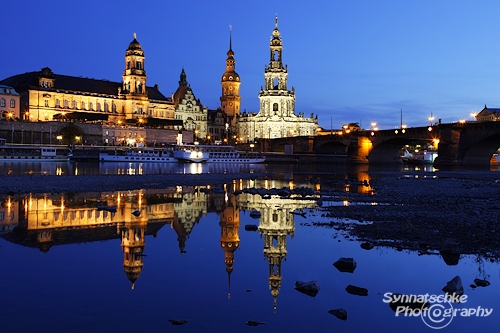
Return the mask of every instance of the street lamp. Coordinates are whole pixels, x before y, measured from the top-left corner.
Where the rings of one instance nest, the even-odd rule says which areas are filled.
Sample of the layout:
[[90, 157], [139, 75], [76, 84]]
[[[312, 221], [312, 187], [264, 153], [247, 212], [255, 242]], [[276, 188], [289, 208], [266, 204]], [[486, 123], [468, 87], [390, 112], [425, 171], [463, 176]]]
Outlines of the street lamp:
[[470, 115], [473, 120], [477, 120], [477, 119], [476, 116], [477, 118], [477, 113], [476, 112], [472, 112]]
[[57, 138], [55, 139], [59, 140], [59, 145], [61, 145], [62, 137], [63, 139], [62, 135], [59, 135], [55, 137]]
[[432, 114], [432, 112], [428, 119], [430, 123], [430, 125], [431, 127], [435, 118]]

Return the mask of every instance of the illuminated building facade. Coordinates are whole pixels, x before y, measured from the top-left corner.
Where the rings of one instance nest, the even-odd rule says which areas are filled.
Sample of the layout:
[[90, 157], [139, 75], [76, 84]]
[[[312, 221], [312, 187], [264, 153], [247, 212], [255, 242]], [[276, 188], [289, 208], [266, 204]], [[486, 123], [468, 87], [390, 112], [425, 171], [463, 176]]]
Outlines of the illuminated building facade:
[[[103, 122], [110, 126], [120, 128], [124, 126], [146, 126], [156, 128], [177, 130], [182, 129], [182, 122], [175, 121], [173, 101], [171, 97], [165, 97], [159, 90], [157, 84], [153, 87], [147, 86], [144, 51], [134, 35], [134, 39], [129, 45], [125, 53], [125, 67], [122, 77], [122, 82], [115, 82], [56, 74], [51, 69], [47, 67], [37, 72], [30, 72], [13, 76], [0, 81], [0, 84], [13, 87], [20, 95], [19, 110], [16, 117], [25, 121], [42, 122], [57, 120], [63, 121], [70, 120]], [[120, 137], [108, 137], [108, 143], [118, 144]]]
[[14, 88], [4, 85], [0, 85], [0, 119], [12, 120], [19, 119], [20, 115], [20, 94], [16, 92]]
[[278, 26], [278, 19], [276, 16], [275, 25], [270, 42], [270, 63], [265, 68], [264, 75], [265, 83], [258, 96], [260, 101], [260, 109], [257, 114], [249, 113], [242, 113], [238, 120], [238, 135], [240, 140], [244, 142], [253, 142], [256, 138], [267, 139], [282, 138], [286, 137], [315, 135], [316, 130], [318, 126], [318, 121], [312, 113], [310, 118], [306, 118], [302, 113], [295, 115], [295, 88], [289, 90], [287, 86], [288, 73], [287, 66], [283, 66], [282, 57], [283, 46], [281, 36]]
[[194, 94], [190, 86], [187, 81], [187, 77], [183, 67], [181, 74], [180, 73], [179, 87], [173, 95], [173, 99], [175, 115], [175, 119], [182, 122], [184, 129], [194, 132], [194, 141], [200, 140], [205, 140], [207, 133], [207, 117], [208, 109], [203, 107], [199, 99], [196, 99]]
[[479, 112], [476, 116], [476, 120], [479, 121], [496, 121], [500, 120], [500, 109], [498, 108], [488, 108], [485, 104], [485, 106], [482, 111]]

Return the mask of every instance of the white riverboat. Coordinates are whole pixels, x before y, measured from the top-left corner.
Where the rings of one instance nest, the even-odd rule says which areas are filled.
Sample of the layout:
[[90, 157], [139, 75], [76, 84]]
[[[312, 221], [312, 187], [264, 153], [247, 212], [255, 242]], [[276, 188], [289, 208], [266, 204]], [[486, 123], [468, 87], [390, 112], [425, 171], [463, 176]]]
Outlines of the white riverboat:
[[172, 154], [172, 150], [165, 149], [141, 148], [139, 149], [118, 149], [111, 152], [107, 152], [99, 153], [99, 161], [104, 162], [136, 162], [159, 163], [173, 163], [178, 161]]
[[209, 153], [201, 148], [204, 146], [196, 145], [177, 145], [173, 151], [173, 157], [181, 162], [195, 162], [193, 163], [206, 162], [209, 158]]
[[216, 146], [203, 146], [202, 150], [203, 149], [209, 153], [209, 157], [206, 163], [247, 163], [252, 164], [257, 163], [261, 163], [265, 162], [265, 157], [261, 154], [252, 152], [240, 151], [232, 146]]
[[41, 162], [65, 162], [70, 160], [71, 154], [71, 150], [64, 148], [52, 146], [36, 145], [28, 145], [6, 144], [4, 139], [0, 139], [0, 161], [5, 162], [34, 162], [32, 161]]
[[181, 161], [194, 162], [221, 163], [230, 163], [249, 164], [262, 163], [265, 161], [265, 157], [259, 153], [239, 151], [233, 146], [205, 145], [185, 145], [179, 146], [174, 150], [174, 156]]

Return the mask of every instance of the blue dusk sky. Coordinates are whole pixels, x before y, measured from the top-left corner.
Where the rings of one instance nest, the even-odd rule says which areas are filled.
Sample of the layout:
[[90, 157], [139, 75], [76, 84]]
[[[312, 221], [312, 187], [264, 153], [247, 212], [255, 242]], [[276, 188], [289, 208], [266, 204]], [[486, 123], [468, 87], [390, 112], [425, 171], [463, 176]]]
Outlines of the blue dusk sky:
[[375, 121], [382, 130], [400, 126], [400, 112], [407, 127], [426, 126], [431, 113], [443, 122], [453, 122], [463, 119], [472, 119], [470, 113], [481, 111], [485, 104], [491, 107], [500, 107], [500, 27], [497, 23], [500, 10], [500, 1], [430, 0], [343, 0], [305, 1], [293, 0], [209, 1], [203, 0], [181, 1], [87, 1], [25, 0], [2, 3], [2, 64], [0, 68], [0, 79], [49, 66], [56, 74], [86, 77], [120, 82], [125, 67], [124, 54], [135, 33], [145, 52], [145, 66], [148, 86], [158, 85], [164, 95], [169, 96], [177, 89], [181, 69], [185, 68], [187, 79], [196, 97], [208, 108], [215, 109], [220, 105], [221, 80], [229, 47], [229, 26], [232, 25], [232, 48], [235, 53], [236, 69], [241, 78], [241, 109], [257, 113], [259, 106], [258, 94], [264, 82], [263, 70], [270, 60], [269, 43], [276, 13], [283, 42], [283, 63], [289, 67], [288, 88], [296, 88], [296, 112], [318, 115], [319, 125], [325, 128], [340, 128], [344, 123], [357, 122], [367, 129]]

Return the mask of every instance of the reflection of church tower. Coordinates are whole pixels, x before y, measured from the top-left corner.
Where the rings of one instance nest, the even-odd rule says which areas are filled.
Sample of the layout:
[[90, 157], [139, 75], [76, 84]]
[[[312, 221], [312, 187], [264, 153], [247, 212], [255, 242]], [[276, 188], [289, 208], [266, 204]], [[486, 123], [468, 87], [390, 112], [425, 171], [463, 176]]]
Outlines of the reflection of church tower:
[[143, 264], [143, 253], [145, 245], [145, 224], [139, 224], [135, 223], [129, 224], [128, 223], [122, 231], [122, 247], [124, 255], [124, 270], [128, 278], [132, 283], [132, 289], [134, 289], [134, 283], [138, 278], [142, 270]]
[[233, 270], [234, 258], [234, 252], [238, 249], [240, 241], [238, 229], [240, 225], [239, 209], [236, 206], [236, 200], [234, 195], [232, 194], [220, 216], [221, 236], [220, 240], [221, 246], [224, 251], [225, 255], [224, 261], [226, 265], [226, 270], [228, 274], [228, 299], [230, 296], [230, 275]]
[[233, 132], [235, 131], [236, 119], [240, 112], [240, 106], [241, 98], [239, 94], [240, 88], [240, 76], [235, 71], [235, 64], [234, 53], [232, 50], [232, 42], [231, 29], [230, 31], [230, 43], [226, 61], [226, 70], [221, 79], [222, 91], [222, 96], [220, 97], [221, 105], [221, 109], [224, 111], [228, 118], [229, 124]]
[[264, 257], [268, 260], [269, 266], [269, 285], [273, 299], [274, 308], [276, 311], [277, 305], [277, 298], [281, 284], [282, 277], [281, 268], [282, 261], [286, 258], [287, 251], [286, 246], [286, 238], [288, 234], [293, 236], [294, 228], [294, 224], [293, 220], [284, 215], [282, 210], [272, 209], [274, 210], [266, 210], [261, 216], [259, 227], [260, 234], [264, 236]]

